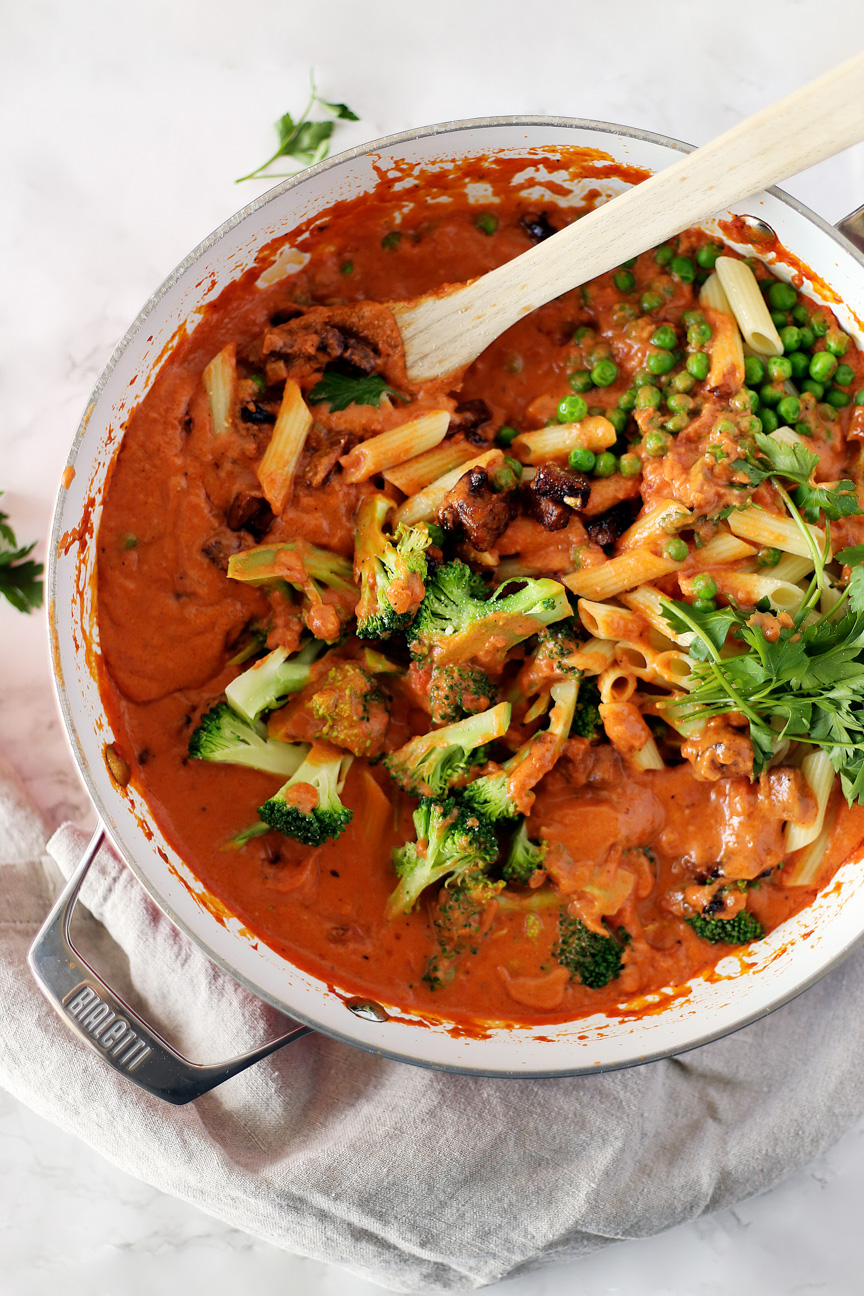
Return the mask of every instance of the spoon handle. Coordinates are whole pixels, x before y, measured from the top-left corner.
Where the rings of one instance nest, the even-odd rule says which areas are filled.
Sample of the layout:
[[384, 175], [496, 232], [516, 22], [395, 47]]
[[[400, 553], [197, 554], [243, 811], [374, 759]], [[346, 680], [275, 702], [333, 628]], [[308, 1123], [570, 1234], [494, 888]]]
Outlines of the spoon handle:
[[446, 294], [392, 306], [403, 338], [408, 376], [417, 381], [450, 374], [468, 364], [513, 323], [546, 302], [612, 268], [686, 228], [728, 208], [732, 204], [845, 149], [864, 138], [864, 54], [860, 54], [737, 125], [714, 140], [613, 199], [520, 256], [473, 281]]

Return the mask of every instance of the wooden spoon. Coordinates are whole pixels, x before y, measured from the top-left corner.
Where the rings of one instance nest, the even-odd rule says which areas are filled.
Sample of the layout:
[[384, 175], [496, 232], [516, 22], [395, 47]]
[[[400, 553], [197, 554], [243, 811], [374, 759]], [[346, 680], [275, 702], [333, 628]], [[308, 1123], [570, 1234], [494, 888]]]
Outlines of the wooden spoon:
[[443, 293], [392, 305], [403, 340], [408, 377], [417, 382], [448, 375], [466, 366], [513, 323], [536, 308], [689, 227], [770, 186], [845, 149], [864, 138], [864, 57], [863, 53], [751, 117], [699, 149], [588, 214], [525, 253], [477, 279]]

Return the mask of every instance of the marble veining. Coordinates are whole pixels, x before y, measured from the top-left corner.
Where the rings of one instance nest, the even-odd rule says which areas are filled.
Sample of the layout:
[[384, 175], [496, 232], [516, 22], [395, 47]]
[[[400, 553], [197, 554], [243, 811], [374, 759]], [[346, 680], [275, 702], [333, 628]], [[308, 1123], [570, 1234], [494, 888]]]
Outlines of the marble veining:
[[[273, 119], [302, 106], [308, 67], [315, 66], [322, 94], [349, 102], [363, 120], [339, 128], [337, 148], [426, 122], [489, 114], [543, 112], [636, 124], [700, 143], [864, 45], [864, 12], [857, 0], [763, 0], [760, 6], [699, 6], [685, 0], [619, 0], [604, 7], [575, 3], [538, 10], [512, 0], [439, 0], [432, 10], [391, 0], [325, 0], [305, 8], [263, 0], [252, 10], [221, 0], [159, 0], [120, 6], [105, 0], [6, 7], [0, 55], [3, 202], [0, 206], [6, 312], [0, 318], [0, 487], [21, 539], [47, 535], [55, 491], [87, 395], [117, 341], [152, 290], [195, 243], [267, 184], [232, 184], [270, 151]], [[370, 1296], [378, 1288], [331, 1267], [281, 1253], [123, 1174], [82, 1144], [0, 1092], [0, 1296], [109, 1296], [204, 1288], [217, 1296], [240, 1289], [328, 1296]], [[501, 1285], [502, 1296], [603, 1296], [611, 1292], [692, 1296], [861, 1292], [858, 1243], [864, 1194], [864, 1125], [862, 1120], [834, 1148], [767, 1195], [651, 1239], [615, 1246], [586, 1259]], [[44, 614], [27, 619], [0, 606], [0, 745], [17, 766], [51, 828], [68, 818], [91, 823], [92, 811], [65, 744], [52, 690]], [[791, 180], [786, 188], [831, 221], [864, 202], [864, 146]], [[436, 41], [442, 27], [460, 38], [452, 51]]]

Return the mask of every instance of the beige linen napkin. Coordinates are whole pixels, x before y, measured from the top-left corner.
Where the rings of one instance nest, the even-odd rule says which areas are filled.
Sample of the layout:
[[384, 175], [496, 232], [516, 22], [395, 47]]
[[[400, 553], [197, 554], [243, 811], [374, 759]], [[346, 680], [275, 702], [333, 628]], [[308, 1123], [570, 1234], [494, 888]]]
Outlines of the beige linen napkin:
[[[278, 1247], [333, 1263], [397, 1291], [468, 1290], [623, 1239], [650, 1235], [769, 1187], [824, 1149], [864, 1111], [864, 952], [859, 952], [793, 1003], [736, 1035], [676, 1058], [613, 1074], [554, 1080], [493, 1080], [436, 1073], [382, 1059], [313, 1033], [185, 1108], [168, 1107], [117, 1076], [67, 1030], [39, 994], [25, 964], [26, 951], [51, 902], [43, 826], [11, 769], [0, 761], [0, 1084], [41, 1115], [79, 1136], [125, 1170]], [[153, 905], [125, 866], [104, 850], [83, 893], [89, 912], [75, 938], [109, 982], [130, 992], [152, 1021], [196, 1062], [220, 1061], [278, 1031], [283, 1021], [209, 962]], [[52, 837], [47, 851], [67, 877], [80, 857], [86, 836], [68, 824]]]

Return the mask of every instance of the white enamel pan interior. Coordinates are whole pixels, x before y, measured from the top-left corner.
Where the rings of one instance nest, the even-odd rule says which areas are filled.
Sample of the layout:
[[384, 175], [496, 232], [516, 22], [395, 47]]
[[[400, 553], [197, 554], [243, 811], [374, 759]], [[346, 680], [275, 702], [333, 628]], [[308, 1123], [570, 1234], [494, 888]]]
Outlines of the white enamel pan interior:
[[[75, 477], [60, 493], [53, 524], [50, 569], [52, 643], [59, 700], [74, 755], [93, 800], [119, 850], [144, 887], [173, 921], [239, 982], [292, 1017], [350, 1043], [403, 1060], [457, 1071], [510, 1076], [572, 1074], [625, 1066], [679, 1052], [721, 1036], [765, 1014], [805, 989], [845, 956], [864, 933], [864, 869], [860, 858], [845, 865], [813, 905], [741, 955], [725, 958], [711, 977], [661, 991], [638, 1011], [531, 1028], [490, 1027], [476, 1037], [394, 1008], [391, 1021], [358, 1019], [344, 1004], [351, 988], [331, 988], [277, 955], [233, 918], [216, 918], [201, 884], [156, 827], [144, 798], [131, 787], [121, 792], [111, 780], [102, 753], [113, 737], [104, 715], [94, 668], [97, 647], [94, 571], [102, 493], [127, 419], [152, 382], [154, 364], [182, 325], [194, 330], [203, 306], [252, 264], [263, 246], [337, 200], [370, 192], [390, 160], [426, 165], [501, 152], [530, 158], [533, 150], [573, 146], [603, 150], [619, 163], [659, 171], [687, 147], [658, 136], [599, 123], [557, 118], [502, 118], [452, 123], [390, 137], [319, 164], [246, 207], [195, 249], [151, 298], [114, 353], [93, 394], [69, 456]], [[836, 231], [795, 202], [773, 191], [747, 201], [736, 209], [768, 222], [780, 240], [864, 318], [864, 262]], [[857, 319], [834, 304], [843, 324], [861, 342]], [[539, 206], [544, 198], [541, 173], [528, 187]], [[611, 196], [621, 185], [601, 180]]]

